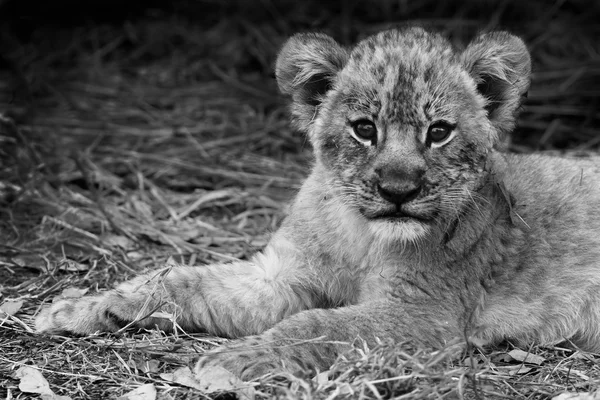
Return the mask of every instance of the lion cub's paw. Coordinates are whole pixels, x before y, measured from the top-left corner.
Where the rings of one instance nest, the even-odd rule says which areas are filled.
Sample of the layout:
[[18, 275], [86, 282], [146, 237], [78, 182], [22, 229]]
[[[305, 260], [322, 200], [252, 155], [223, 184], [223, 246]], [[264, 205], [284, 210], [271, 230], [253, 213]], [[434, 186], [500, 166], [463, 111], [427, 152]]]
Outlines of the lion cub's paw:
[[103, 315], [99, 315], [97, 308], [99, 300], [93, 297], [83, 297], [85, 298], [67, 299], [60, 300], [42, 309], [35, 319], [35, 327], [37, 332], [52, 333], [63, 333], [67, 332], [82, 335], [94, 333], [100, 331], [108, 331], [115, 330], [110, 328], [103, 319]]

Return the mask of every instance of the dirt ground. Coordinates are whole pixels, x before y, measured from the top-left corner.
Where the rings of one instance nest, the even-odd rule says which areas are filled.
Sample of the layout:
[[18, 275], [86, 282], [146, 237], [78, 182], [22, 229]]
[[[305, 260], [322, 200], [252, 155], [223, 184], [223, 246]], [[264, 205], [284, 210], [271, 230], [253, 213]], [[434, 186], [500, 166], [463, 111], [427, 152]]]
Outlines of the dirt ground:
[[[285, 39], [297, 31], [324, 31], [346, 45], [389, 26], [417, 23], [444, 33], [459, 47], [479, 32], [505, 28], [523, 37], [531, 50], [534, 70], [532, 86], [508, 151], [517, 152], [545, 151], [575, 155], [600, 152], [600, 3], [585, 0], [423, 1], [390, 0], [335, 2], [276, 0], [218, 2], [213, 0], [135, 3], [10, 0], [0, 4], [0, 309], [13, 310], [0, 315], [0, 397], [8, 399], [34, 398], [17, 371], [26, 366], [42, 374], [35, 382], [49, 382], [50, 398], [97, 399], [121, 397], [140, 386], [157, 394], [138, 398], [185, 399], [215, 397], [164, 378], [178, 368], [190, 365], [200, 353], [225, 341], [204, 335], [170, 334], [154, 331], [80, 337], [37, 335], [32, 329], [32, 319], [42, 306], [69, 289], [70, 295], [95, 292], [173, 259], [178, 262], [198, 265], [244, 258], [263, 247], [282, 220], [286, 204], [311, 168], [311, 151], [304, 135], [290, 128], [285, 98], [278, 94], [272, 68], [278, 50]], [[336, 363], [329, 377], [268, 377], [253, 385], [254, 396], [266, 398], [396, 398], [409, 399], [466, 398], [550, 399], [562, 392], [592, 392], [600, 387], [600, 355], [582, 353], [566, 347], [520, 349], [542, 358], [524, 360], [510, 344], [461, 356], [387, 344], [369, 351], [359, 347]]]

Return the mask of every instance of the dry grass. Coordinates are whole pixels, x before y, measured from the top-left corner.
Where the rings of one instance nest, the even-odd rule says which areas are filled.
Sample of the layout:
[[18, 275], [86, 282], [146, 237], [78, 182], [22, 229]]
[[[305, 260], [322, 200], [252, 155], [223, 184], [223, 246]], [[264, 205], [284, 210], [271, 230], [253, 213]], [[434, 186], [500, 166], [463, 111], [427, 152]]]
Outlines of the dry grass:
[[[24, 398], [12, 373], [22, 364], [39, 367], [56, 393], [83, 399], [113, 398], [145, 383], [154, 383], [161, 398], [207, 398], [199, 392], [163, 381], [159, 374], [189, 363], [206, 348], [220, 342], [218, 338], [149, 332], [125, 335], [78, 338], [36, 335], [30, 330], [32, 318], [41, 305], [71, 286], [97, 291], [166, 261], [170, 256], [183, 263], [200, 264], [246, 257], [263, 246], [281, 220], [286, 200], [290, 198], [310, 168], [310, 150], [303, 136], [289, 129], [284, 102], [278, 95], [271, 71], [276, 52], [283, 40], [295, 31], [322, 29], [346, 44], [396, 22], [417, 21], [443, 31], [460, 44], [480, 30], [504, 27], [522, 35], [531, 46], [535, 71], [532, 89], [510, 150], [598, 151], [600, 143], [600, 89], [599, 6], [585, 1], [405, 1], [351, 2], [327, 5], [322, 2], [269, 1], [220, 3], [207, 0], [192, 3], [181, 0], [169, 5], [91, 22], [74, 19], [52, 24], [45, 18], [0, 21], [4, 50], [0, 65], [0, 300], [19, 299], [25, 303], [17, 315], [0, 320], [0, 396]], [[330, 380], [276, 376], [264, 379], [256, 388], [257, 397], [306, 398], [499, 398], [544, 399], [562, 391], [588, 391], [600, 388], [598, 357], [560, 348], [526, 348], [546, 360], [540, 365], [518, 362], [505, 355], [511, 346], [463, 355], [450, 348], [440, 354], [389, 343], [368, 351], [360, 345], [334, 366]], [[109, 2], [113, 15], [121, 8]]]

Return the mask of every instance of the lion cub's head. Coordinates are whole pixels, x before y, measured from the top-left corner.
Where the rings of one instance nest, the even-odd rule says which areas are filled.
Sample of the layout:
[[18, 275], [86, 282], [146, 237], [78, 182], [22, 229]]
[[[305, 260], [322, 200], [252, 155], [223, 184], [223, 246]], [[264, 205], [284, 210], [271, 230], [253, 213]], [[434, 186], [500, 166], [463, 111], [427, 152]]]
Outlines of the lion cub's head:
[[479, 36], [462, 51], [456, 51], [445, 38], [418, 28], [385, 31], [364, 40], [351, 49], [344, 49], [331, 38], [322, 34], [299, 34], [289, 39], [281, 51], [276, 64], [276, 75], [281, 91], [293, 97], [292, 113], [297, 126], [308, 133], [315, 150], [317, 162], [323, 166], [343, 203], [354, 208], [368, 220], [370, 228], [406, 240], [415, 240], [425, 235], [434, 226], [451, 223], [469, 208], [484, 182], [488, 154], [501, 137], [513, 129], [519, 104], [529, 85], [530, 55], [521, 40], [503, 31]]

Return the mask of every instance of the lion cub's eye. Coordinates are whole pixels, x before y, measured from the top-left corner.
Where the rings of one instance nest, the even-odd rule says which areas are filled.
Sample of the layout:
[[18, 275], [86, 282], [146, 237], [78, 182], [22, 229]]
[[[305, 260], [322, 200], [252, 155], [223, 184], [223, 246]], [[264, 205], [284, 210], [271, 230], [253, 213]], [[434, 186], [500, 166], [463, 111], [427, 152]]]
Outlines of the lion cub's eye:
[[353, 135], [355, 139], [364, 144], [375, 144], [377, 137], [377, 129], [374, 123], [368, 120], [359, 120], [352, 123], [351, 124], [353, 131]]
[[454, 134], [454, 126], [446, 122], [437, 122], [432, 124], [429, 128], [427, 133], [426, 144], [431, 147], [440, 147], [449, 142], [453, 138]]

